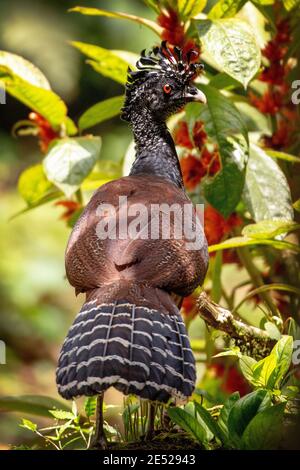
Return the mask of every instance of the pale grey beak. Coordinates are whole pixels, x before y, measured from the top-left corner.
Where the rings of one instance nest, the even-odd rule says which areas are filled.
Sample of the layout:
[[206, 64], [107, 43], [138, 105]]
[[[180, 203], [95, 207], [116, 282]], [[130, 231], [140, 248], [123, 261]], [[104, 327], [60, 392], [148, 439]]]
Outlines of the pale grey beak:
[[184, 94], [184, 99], [189, 102], [197, 102], [205, 104], [207, 103], [207, 100], [205, 94], [195, 86], [189, 86], [186, 90]]

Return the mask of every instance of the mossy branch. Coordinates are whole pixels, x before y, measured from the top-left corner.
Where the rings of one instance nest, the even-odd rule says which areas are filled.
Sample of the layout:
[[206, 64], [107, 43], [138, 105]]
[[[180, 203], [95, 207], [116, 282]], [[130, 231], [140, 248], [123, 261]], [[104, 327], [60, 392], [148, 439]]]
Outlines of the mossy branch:
[[269, 354], [276, 342], [267, 332], [263, 330], [245, 323], [240, 320], [235, 319], [232, 313], [228, 310], [212, 301], [205, 292], [202, 292], [198, 299], [198, 311], [201, 318], [210, 326], [227, 334], [240, 349], [243, 354], [251, 355], [253, 358], [258, 359]]

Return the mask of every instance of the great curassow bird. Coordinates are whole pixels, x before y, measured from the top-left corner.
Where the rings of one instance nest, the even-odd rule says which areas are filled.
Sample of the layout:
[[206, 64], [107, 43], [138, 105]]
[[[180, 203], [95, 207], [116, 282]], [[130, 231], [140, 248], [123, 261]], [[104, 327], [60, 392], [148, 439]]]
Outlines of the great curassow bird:
[[[193, 83], [202, 64], [191, 62], [191, 53], [184, 58], [177, 47], [172, 53], [165, 42], [146, 55], [144, 51], [137, 64], [137, 70], [129, 72], [122, 118], [130, 123], [134, 136], [136, 148], [136, 157], [129, 175], [101, 186], [95, 193], [75, 226], [69, 240], [66, 252], [66, 271], [69, 282], [75, 287], [76, 293], [86, 293], [86, 301], [70, 329], [61, 351], [57, 372], [57, 384], [59, 393], [67, 399], [83, 395], [88, 396], [99, 395], [99, 420], [96, 438], [104, 445], [102, 406], [103, 392], [111, 386], [126, 394], [134, 394], [154, 402], [166, 403], [172, 398], [185, 399], [191, 395], [194, 389], [196, 376], [195, 363], [184, 323], [179, 312], [180, 299], [192, 293], [195, 288], [203, 282], [208, 267], [208, 256], [207, 245], [202, 226], [198, 221], [194, 207], [185, 192], [179, 162], [173, 141], [166, 125], [166, 119], [190, 101], [206, 102], [205, 96]], [[159, 206], [161, 212], [175, 204], [179, 210], [187, 206], [191, 209], [189, 221], [197, 232], [198, 242], [197, 249], [189, 249], [187, 235], [175, 237], [175, 216], [170, 218], [171, 229], [168, 238], [163, 233], [163, 227], [159, 224], [159, 237], [144, 236], [154, 219], [151, 208]], [[108, 224], [117, 214], [116, 229], [124, 225], [124, 214], [119, 196], [126, 197], [127, 211], [127, 227], [133, 220], [131, 210], [140, 205], [148, 210], [146, 219], [142, 222], [137, 236], [99, 237], [99, 220]], [[102, 206], [115, 208], [115, 214], [105, 210], [99, 217], [99, 210]]]

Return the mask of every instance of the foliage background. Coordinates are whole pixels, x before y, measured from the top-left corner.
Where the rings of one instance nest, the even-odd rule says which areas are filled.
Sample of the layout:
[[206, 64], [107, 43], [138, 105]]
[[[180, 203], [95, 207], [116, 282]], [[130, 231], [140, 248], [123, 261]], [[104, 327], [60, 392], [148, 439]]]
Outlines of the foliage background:
[[[8, 95], [7, 104], [0, 106], [0, 207], [1, 217], [0, 262], [0, 338], [7, 344], [7, 365], [0, 365], [0, 395], [42, 394], [58, 398], [55, 385], [54, 376], [59, 349], [71, 322], [82, 303], [82, 297], [75, 298], [73, 290], [65, 280], [64, 267], [64, 251], [70, 230], [60, 219], [64, 208], [50, 203], [8, 222], [9, 218], [25, 206], [16, 190], [19, 176], [25, 168], [40, 161], [41, 157], [36, 138], [30, 136], [14, 139], [10, 135], [16, 121], [27, 118], [28, 109]], [[152, 47], [158, 38], [149, 30], [133, 23], [66, 13], [67, 9], [77, 6], [78, 2], [68, 1], [2, 0], [0, 4], [0, 49], [10, 51], [25, 57], [41, 69], [48, 78], [54, 91], [58, 93], [68, 105], [70, 115], [75, 121], [90, 106], [100, 101], [123, 93], [123, 86], [98, 74], [85, 64], [84, 57], [67, 43], [70, 39], [100, 45], [104, 48], [129, 50], [138, 54], [143, 49]], [[226, 394], [237, 389], [247, 392], [249, 388], [241, 377], [233, 374], [230, 384], [218, 368], [205, 367], [211, 362], [213, 344], [202, 320], [196, 319], [191, 323], [190, 332], [199, 363], [200, 385], [219, 402]], [[117, 117], [93, 128], [93, 134], [102, 137], [101, 163], [105, 166], [107, 161], [115, 161], [117, 177], [127, 148], [131, 140], [129, 127]], [[10, 444], [29, 441], [30, 437], [26, 431], [18, 427], [19, 416], [1, 412], [0, 423], [0, 444], [4, 449]], [[140, 0], [115, 0], [111, 1], [89, 0], [88, 6], [128, 12], [154, 19], [156, 14]], [[233, 264], [225, 264], [222, 270], [222, 280], [228, 294], [238, 284], [249, 278], [246, 270]], [[241, 317], [258, 327], [264, 315], [261, 307], [253, 302], [245, 302], [240, 310]], [[300, 197], [297, 181], [299, 165], [294, 171], [288, 170], [295, 200]], [[255, 26], [261, 46], [265, 38], [261, 21], [257, 16]], [[106, 401], [110, 403], [121, 404], [121, 398], [117, 392], [110, 391]], [[244, 297], [249, 287], [238, 289], [236, 303]], [[259, 257], [257, 264], [263, 268], [263, 261]], [[119, 418], [115, 414], [111, 422], [118, 422]], [[211, 283], [208, 279], [207, 289], [211, 290]]]

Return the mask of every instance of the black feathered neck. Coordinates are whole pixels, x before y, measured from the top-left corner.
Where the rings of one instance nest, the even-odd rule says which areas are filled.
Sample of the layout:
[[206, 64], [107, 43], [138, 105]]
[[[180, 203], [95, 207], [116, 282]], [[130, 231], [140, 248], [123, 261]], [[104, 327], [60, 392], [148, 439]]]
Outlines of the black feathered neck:
[[[180, 109], [185, 103], [182, 97], [185, 88], [198, 74], [202, 68], [202, 64], [190, 62], [194, 53], [190, 51], [183, 60], [181, 49], [175, 47], [172, 53], [165, 41], [160, 46], [153, 49], [148, 56], [144, 50], [136, 65], [137, 71], [129, 70], [125, 101], [121, 116], [131, 124], [136, 146], [136, 159], [129, 174], [152, 174], [165, 178], [180, 187], [184, 188], [179, 162], [174, 143], [165, 123], [167, 117]], [[178, 92], [178, 97], [172, 100], [163, 94], [162, 89], [166, 83]]]

